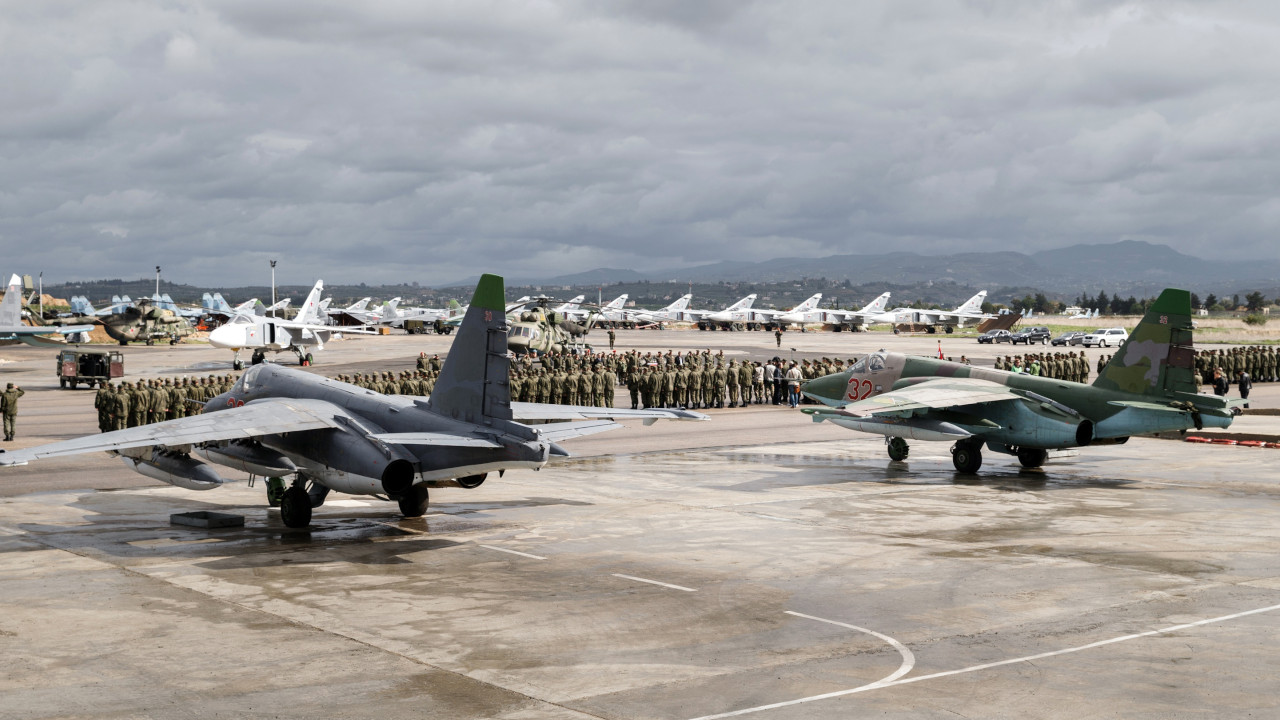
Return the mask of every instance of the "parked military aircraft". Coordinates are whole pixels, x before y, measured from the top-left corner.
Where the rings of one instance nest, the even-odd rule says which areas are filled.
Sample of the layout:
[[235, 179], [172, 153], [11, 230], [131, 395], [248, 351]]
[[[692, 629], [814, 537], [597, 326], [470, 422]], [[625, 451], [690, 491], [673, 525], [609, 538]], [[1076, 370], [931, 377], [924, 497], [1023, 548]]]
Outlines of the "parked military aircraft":
[[4, 297], [0, 304], [0, 345], [8, 345], [20, 343], [36, 346], [59, 345], [65, 344], [64, 336], [72, 334], [91, 332], [93, 324], [84, 324], [53, 326], [30, 326], [22, 324], [22, 279], [14, 273], [9, 280]]
[[[241, 349], [251, 349], [253, 353], [251, 362], [255, 365], [264, 361], [266, 351], [277, 353], [287, 351], [296, 353], [300, 364], [313, 362], [312, 350], [321, 351], [334, 331], [334, 327], [321, 324], [319, 316], [319, 298], [323, 288], [323, 281], [317, 281], [294, 319], [275, 318], [268, 316], [251, 316], [241, 315], [210, 332], [209, 341], [212, 346], [233, 350], [233, 368], [240, 369], [244, 366], [238, 356]], [[344, 332], [365, 332], [358, 329], [349, 329]]]
[[807, 310], [793, 311], [778, 316], [777, 321], [789, 324], [797, 324], [820, 323], [833, 326], [834, 330], [839, 331], [847, 328], [857, 330], [867, 325], [893, 321], [891, 317], [885, 315], [885, 308], [892, 293], [886, 292], [859, 310], [820, 309], [815, 307]]
[[928, 333], [934, 333], [938, 325], [942, 326], [946, 333], [952, 333], [956, 327], [964, 327], [966, 322], [979, 322], [992, 316], [982, 313], [981, 307], [987, 295], [985, 290], [980, 292], [952, 311], [922, 310], [907, 308], [900, 308], [890, 311], [894, 325], [910, 324], [927, 326]]
[[130, 305], [125, 307], [120, 311], [101, 318], [101, 322], [108, 335], [122, 345], [127, 345], [134, 341], [143, 341], [148, 345], [152, 345], [158, 340], [175, 344], [182, 338], [192, 334], [194, 329], [188, 320], [170, 310], [155, 306], [150, 298], [141, 298]]
[[1230, 425], [1242, 401], [1200, 394], [1194, 372], [1194, 353], [1189, 292], [1166, 288], [1092, 385], [970, 366], [947, 361], [878, 351], [856, 362], [851, 370], [814, 379], [802, 385], [802, 392], [828, 407], [803, 409], [816, 422], [829, 421], [846, 428], [885, 436], [891, 460], [904, 460], [908, 453], [907, 439], [953, 442], [953, 463], [958, 472], [974, 473], [981, 467], [981, 448], [1016, 456], [1025, 468], [1044, 464], [1048, 450], [1126, 442], [1131, 435]]
[[[684, 410], [636, 410], [515, 403], [510, 402], [502, 277], [484, 275], [430, 397], [389, 396], [279, 365], [261, 364], [247, 370], [230, 391], [207, 401], [203, 414], [0, 454], [0, 465], [17, 465], [44, 458], [99, 451], [121, 456], [131, 470], [189, 490], [207, 490], [226, 483], [211, 466], [191, 457], [192, 452], [214, 463], [262, 476], [293, 476], [281, 502], [281, 518], [288, 527], [304, 527], [330, 491], [395, 499], [405, 517], [420, 517], [427, 510], [429, 488], [450, 487], [477, 488], [491, 472], [541, 468], [551, 457], [569, 455], [557, 442], [620, 427], [613, 419], [632, 418], [651, 423], [659, 419], [705, 420], [708, 416]], [[530, 427], [519, 419], [547, 423]]]
[[549, 298], [532, 298], [532, 307], [525, 303], [508, 312], [508, 345], [511, 351], [517, 354], [533, 353], [539, 355], [548, 353], [588, 349], [585, 339], [591, 327], [594, 314], [590, 314], [585, 322], [581, 323], [565, 318], [560, 312], [549, 308]]
[[693, 294], [685, 294], [674, 302], [659, 310], [635, 310], [631, 314], [635, 322], [642, 323], [693, 322], [706, 313], [702, 311], [689, 311], [688, 307]]

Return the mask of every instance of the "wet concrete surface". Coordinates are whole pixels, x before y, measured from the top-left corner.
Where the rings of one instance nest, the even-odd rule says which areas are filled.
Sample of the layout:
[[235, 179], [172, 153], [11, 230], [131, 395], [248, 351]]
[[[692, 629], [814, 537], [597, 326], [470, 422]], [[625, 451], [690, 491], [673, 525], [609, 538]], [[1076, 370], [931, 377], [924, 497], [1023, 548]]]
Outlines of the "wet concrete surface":
[[[1275, 709], [1280, 580], [1280, 491], [1265, 454], [1148, 440], [1055, 459], [1044, 471], [1027, 471], [993, 460], [979, 477], [952, 473], [945, 446], [918, 443], [906, 464], [886, 461], [881, 442], [850, 438], [574, 459], [537, 473], [510, 473], [475, 490], [438, 490], [427, 518], [405, 521], [388, 502], [342, 497], [318, 510], [309, 530], [289, 530], [262, 503], [263, 488], [238, 485], [203, 494], [162, 487], [29, 494], [0, 500], [0, 645], [9, 667], [0, 679], [0, 717], [235, 715], [310, 717], [694, 718], [862, 688], [909, 668], [888, 686], [750, 713], [759, 717], [1101, 717], [1266, 716]], [[245, 528], [203, 530], [168, 525], [169, 513], [207, 509], [245, 514]], [[1092, 643], [1267, 608], [1263, 612], [1065, 653]], [[980, 669], [972, 668], [1045, 653], [1062, 653]]]
[[[100, 454], [4, 470], [0, 518], [0, 718], [185, 717], [697, 718], [739, 711], [758, 718], [939, 717], [1272, 717], [1277, 711], [1280, 629], [1280, 489], [1273, 452], [1145, 439], [1054, 456], [1042, 472], [990, 454], [977, 477], [954, 474], [944, 443], [914, 443], [907, 463], [888, 462], [881, 440], [805, 421], [792, 411], [767, 407], [715, 412], [711, 423], [627, 428], [565, 444], [578, 456], [536, 472], [510, 472], [475, 489], [434, 490], [427, 518], [403, 520], [391, 503], [334, 494], [306, 530], [288, 530], [264, 504], [265, 488], [240, 482], [204, 494], [158, 485]], [[21, 445], [92, 432], [91, 394], [40, 388], [36, 367], [23, 406]], [[245, 527], [210, 530], [169, 525], [169, 514], [201, 510], [244, 514]], [[180, 347], [131, 357], [137, 367], [184, 367], [211, 359]], [[345, 352], [332, 355], [336, 364], [413, 362]]]

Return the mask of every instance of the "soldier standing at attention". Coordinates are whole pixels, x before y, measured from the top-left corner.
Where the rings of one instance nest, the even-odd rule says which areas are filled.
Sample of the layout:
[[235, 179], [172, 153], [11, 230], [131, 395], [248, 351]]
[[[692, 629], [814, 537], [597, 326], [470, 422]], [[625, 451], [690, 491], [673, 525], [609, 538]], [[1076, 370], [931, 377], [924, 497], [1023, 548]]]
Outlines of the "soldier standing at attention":
[[4, 441], [10, 441], [14, 440], [18, 401], [25, 393], [21, 388], [10, 382], [4, 392], [0, 394], [0, 412], [3, 412], [3, 419]]
[[782, 332], [781, 328], [776, 328], [774, 332], [777, 347], [781, 347]]
[[616, 337], [615, 332], [612, 328], [609, 328], [607, 334], [609, 342], [609, 346], [610, 350], [614, 350], [615, 341]]
[[95, 397], [94, 406], [98, 413], [98, 426], [100, 432], [108, 432], [111, 428], [110, 412], [111, 398], [113, 392], [111, 384], [109, 382], [99, 386], [98, 390]]

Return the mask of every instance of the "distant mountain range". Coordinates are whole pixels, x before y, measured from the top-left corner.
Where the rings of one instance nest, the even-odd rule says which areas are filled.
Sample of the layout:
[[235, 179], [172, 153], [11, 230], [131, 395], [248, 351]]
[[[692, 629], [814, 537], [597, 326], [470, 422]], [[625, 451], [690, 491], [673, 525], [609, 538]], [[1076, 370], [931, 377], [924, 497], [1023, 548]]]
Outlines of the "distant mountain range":
[[[507, 285], [605, 285], [640, 282], [774, 282], [820, 277], [863, 284], [875, 283], [908, 284], [944, 280], [967, 286], [1024, 285], [1073, 296], [1081, 292], [1152, 296], [1165, 287], [1180, 287], [1202, 292], [1233, 293], [1280, 286], [1280, 260], [1218, 261], [1186, 255], [1167, 246], [1140, 241], [1123, 241], [1109, 244], [1078, 245], [1028, 254], [1012, 251], [927, 256], [909, 252], [834, 255], [820, 258], [780, 258], [759, 262], [727, 261], [674, 270], [643, 273], [627, 269], [601, 268], [578, 273], [542, 278], [519, 277], [507, 278]], [[474, 286], [476, 277], [456, 285]]]

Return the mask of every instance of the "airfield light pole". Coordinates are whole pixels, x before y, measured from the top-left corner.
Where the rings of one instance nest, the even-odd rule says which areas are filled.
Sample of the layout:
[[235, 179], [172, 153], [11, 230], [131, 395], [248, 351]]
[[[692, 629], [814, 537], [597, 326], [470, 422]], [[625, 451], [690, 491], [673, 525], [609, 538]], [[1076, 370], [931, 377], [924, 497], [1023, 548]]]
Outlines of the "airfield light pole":
[[155, 266], [156, 277], [156, 281], [155, 294], [157, 298], [159, 295], [161, 266]]
[[42, 288], [43, 272], [41, 271], [38, 276], [38, 303], [40, 316], [43, 320], [43, 290]]
[[271, 269], [272, 299], [272, 316], [275, 317], [276, 313], [275, 307], [276, 299], [276, 291], [275, 270], [277, 262], [275, 259], [269, 261]]

